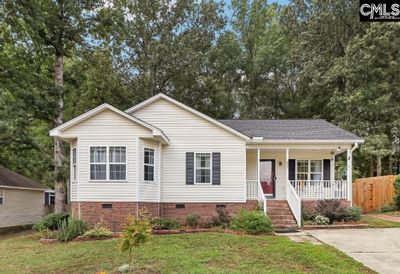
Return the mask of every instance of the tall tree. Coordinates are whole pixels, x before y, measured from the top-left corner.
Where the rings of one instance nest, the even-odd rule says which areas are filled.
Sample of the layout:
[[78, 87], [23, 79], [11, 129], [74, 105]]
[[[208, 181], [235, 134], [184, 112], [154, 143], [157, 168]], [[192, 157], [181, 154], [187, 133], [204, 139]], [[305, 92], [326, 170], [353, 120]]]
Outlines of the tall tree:
[[[24, 42], [31, 43], [36, 50], [40, 50], [45, 54], [49, 54], [53, 55], [53, 85], [46, 95], [46, 98], [51, 100], [52, 109], [48, 113], [48, 117], [54, 127], [61, 125], [64, 121], [64, 57], [84, 43], [88, 36], [89, 23], [93, 18], [96, 13], [92, 11], [98, 6], [99, 1], [93, 0], [63, 0], [27, 1], [19, 0], [11, 1], [4, 0], [4, 18], [9, 25], [12, 26], [12, 32], [25, 37]], [[62, 140], [54, 139], [54, 154], [53, 158], [55, 183], [54, 183], [56, 194], [55, 211], [60, 212], [65, 210], [65, 193], [66, 189], [65, 176], [63, 169], [63, 163], [65, 158]]]

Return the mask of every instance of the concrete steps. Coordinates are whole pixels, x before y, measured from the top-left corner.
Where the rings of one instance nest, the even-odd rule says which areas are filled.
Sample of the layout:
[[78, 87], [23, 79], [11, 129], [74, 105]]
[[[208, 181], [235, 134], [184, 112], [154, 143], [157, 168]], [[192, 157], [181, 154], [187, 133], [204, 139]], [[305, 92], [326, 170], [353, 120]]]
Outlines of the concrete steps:
[[275, 231], [290, 231], [297, 230], [298, 226], [290, 208], [286, 200], [267, 200], [267, 215], [270, 217]]

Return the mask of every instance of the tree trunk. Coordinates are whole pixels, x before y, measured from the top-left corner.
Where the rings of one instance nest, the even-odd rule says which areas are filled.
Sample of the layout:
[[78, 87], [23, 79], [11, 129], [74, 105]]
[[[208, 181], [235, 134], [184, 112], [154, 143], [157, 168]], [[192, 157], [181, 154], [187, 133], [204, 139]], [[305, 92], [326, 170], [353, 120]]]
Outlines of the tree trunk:
[[[62, 166], [64, 161], [64, 149], [62, 140], [55, 138], [54, 141], [54, 156], [55, 190], [55, 212], [64, 212], [65, 210], [66, 199], [65, 194], [66, 187], [65, 184], [65, 180]], [[57, 90], [58, 100], [58, 106], [54, 119], [55, 128], [63, 123], [64, 94], [63, 77], [63, 54], [56, 50], [55, 59], [55, 73], [54, 80], [55, 86]]]
[[374, 168], [373, 157], [371, 156], [370, 160], [369, 173], [369, 177], [373, 177], [374, 175]]
[[388, 169], [389, 167], [388, 171], [388, 175], [392, 175], [393, 173], [393, 160], [391, 155], [389, 155], [388, 158]]
[[381, 176], [382, 174], [382, 169], [381, 156], [377, 156], [377, 169], [376, 167], [377, 171], [377, 176]]

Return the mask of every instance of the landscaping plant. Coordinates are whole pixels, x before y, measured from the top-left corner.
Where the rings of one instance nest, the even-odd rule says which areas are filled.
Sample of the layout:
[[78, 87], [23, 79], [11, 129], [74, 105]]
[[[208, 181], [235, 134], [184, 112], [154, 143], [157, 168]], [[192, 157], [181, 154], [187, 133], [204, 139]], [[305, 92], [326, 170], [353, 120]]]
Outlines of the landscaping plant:
[[272, 232], [272, 224], [270, 218], [262, 212], [258, 211], [247, 211], [243, 209], [237, 214], [233, 218], [231, 224], [231, 228], [234, 230], [243, 231], [249, 234], [253, 234], [268, 233]]
[[328, 225], [330, 222], [329, 218], [321, 215], [317, 215], [314, 219], [314, 223], [320, 225]]
[[57, 239], [64, 242], [69, 241], [75, 238], [84, 234], [87, 229], [87, 225], [81, 220], [72, 218], [69, 218], [62, 221], [60, 226], [56, 234]]
[[189, 214], [186, 218], [186, 225], [192, 228], [194, 228], [198, 227], [199, 223], [200, 217], [198, 214], [192, 213], [194, 214]]
[[147, 216], [142, 212], [138, 218], [128, 217], [126, 225], [124, 227], [122, 234], [122, 240], [120, 248], [122, 252], [128, 252], [128, 257], [129, 271], [131, 270], [132, 260], [133, 262], [132, 253], [133, 248], [137, 247], [146, 242], [150, 240], [152, 229], [151, 223]]
[[361, 218], [361, 210], [357, 207], [346, 207], [344, 211], [345, 220], [348, 221], [359, 221]]
[[151, 220], [152, 228], [152, 229], [157, 230], [169, 230], [178, 229], [180, 226], [179, 222], [173, 219], [163, 218], [156, 218]]
[[83, 236], [91, 238], [99, 239], [108, 238], [112, 237], [113, 234], [112, 231], [111, 231], [100, 224], [96, 225], [91, 229], [87, 231], [83, 234]]
[[217, 213], [217, 216], [214, 216], [212, 220], [211, 225], [215, 227], [220, 227], [225, 228], [229, 227], [229, 225], [231, 221], [231, 217], [226, 209], [227, 208], [220, 207], [216, 209]]
[[319, 200], [316, 207], [316, 212], [318, 212], [318, 214], [329, 218], [331, 223], [335, 221], [342, 221], [345, 217], [345, 206], [341, 205], [340, 200], [336, 199], [328, 200], [324, 199], [326, 200]]
[[33, 228], [34, 229], [38, 231], [49, 230], [57, 230], [63, 221], [67, 219], [70, 216], [66, 213], [53, 213], [47, 215], [34, 225]]
[[396, 206], [397, 210], [400, 210], [400, 176], [399, 174], [396, 178], [394, 185], [395, 183], [395, 195], [394, 202]]

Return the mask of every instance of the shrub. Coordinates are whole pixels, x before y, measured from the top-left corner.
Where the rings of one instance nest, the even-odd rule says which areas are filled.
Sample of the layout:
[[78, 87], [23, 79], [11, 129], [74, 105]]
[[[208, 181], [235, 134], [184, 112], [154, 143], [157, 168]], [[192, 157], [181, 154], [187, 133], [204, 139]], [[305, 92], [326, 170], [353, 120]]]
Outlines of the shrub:
[[400, 210], [400, 176], [399, 174], [396, 178], [395, 183], [395, 194], [394, 203], [397, 209]]
[[65, 241], [63, 242], [69, 241], [75, 238], [84, 234], [87, 228], [86, 224], [82, 221], [77, 219], [69, 218], [62, 221], [56, 236], [59, 241]]
[[318, 215], [317, 212], [314, 211], [309, 209], [310, 208], [302, 208], [302, 217], [303, 221], [310, 221], [314, 220], [314, 218]]
[[394, 205], [396, 204], [385, 204], [387, 205], [382, 206], [380, 210], [379, 211], [380, 213], [384, 213], [394, 211], [398, 208]]
[[108, 229], [100, 225], [96, 225], [95, 227], [90, 230], [85, 232], [83, 235], [83, 236], [91, 238], [100, 239], [104, 238], [108, 238], [112, 237], [113, 233]]
[[48, 215], [47, 215], [34, 225], [33, 228], [38, 231], [49, 230], [57, 230], [62, 222], [67, 219], [69, 215], [66, 213], [53, 213]]
[[329, 218], [321, 215], [317, 215], [314, 219], [314, 223], [318, 224], [319, 225], [326, 225], [330, 223], [330, 222]]
[[122, 252], [128, 252], [129, 269], [128, 270], [130, 273], [133, 258], [132, 257], [132, 252], [133, 248], [139, 246], [144, 243], [150, 240], [151, 235], [152, 231], [151, 223], [147, 216], [141, 212], [138, 218], [129, 217], [126, 224], [123, 229], [121, 247], [120, 247]]
[[349, 207], [344, 210], [345, 218], [346, 221], [359, 221], [361, 218], [361, 210], [357, 207]]
[[269, 233], [272, 232], [272, 224], [270, 218], [262, 212], [258, 211], [251, 211], [241, 210], [238, 214], [233, 217], [231, 224], [231, 228], [239, 231], [243, 231], [249, 234]]
[[231, 217], [226, 209], [221, 207], [216, 209], [217, 213], [217, 216], [214, 216], [211, 223], [212, 226], [222, 227], [223, 228], [227, 228], [229, 225], [231, 221]]
[[176, 220], [165, 218], [156, 218], [151, 221], [152, 227], [155, 230], [168, 230], [177, 229], [181, 226], [180, 225]]
[[200, 218], [201, 217], [197, 214], [189, 214], [186, 218], [186, 225], [192, 228], [194, 228], [198, 227]]
[[320, 215], [322, 215], [329, 218], [330, 222], [343, 220], [345, 216], [345, 207], [341, 205], [340, 200], [321, 200], [317, 202], [316, 212]]

